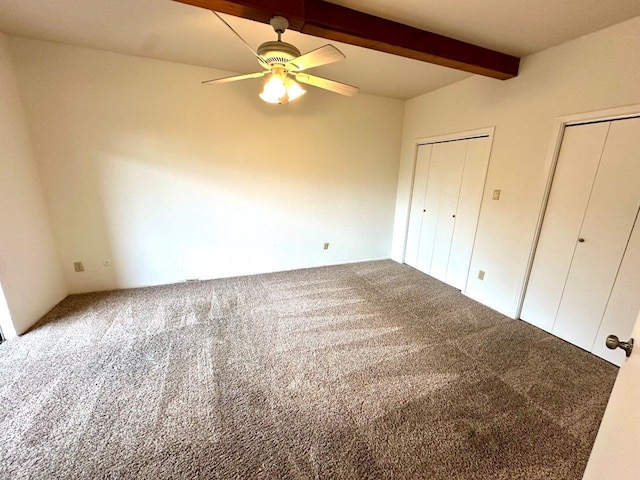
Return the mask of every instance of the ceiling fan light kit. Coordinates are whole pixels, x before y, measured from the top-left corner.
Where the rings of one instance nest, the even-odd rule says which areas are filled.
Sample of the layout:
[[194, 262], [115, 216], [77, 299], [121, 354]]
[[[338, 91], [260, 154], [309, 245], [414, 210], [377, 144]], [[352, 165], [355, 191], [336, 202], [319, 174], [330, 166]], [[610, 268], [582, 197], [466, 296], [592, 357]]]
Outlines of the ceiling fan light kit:
[[277, 104], [284, 104], [296, 99], [306, 93], [306, 90], [302, 89], [299, 84], [292, 79], [286, 76], [286, 70], [277, 68], [273, 68], [273, 72], [265, 83], [263, 91], [259, 95], [262, 100], [268, 103]]
[[303, 55], [295, 46], [281, 40], [281, 36], [288, 27], [289, 23], [286, 18], [278, 16], [271, 18], [271, 25], [278, 36], [278, 40], [265, 42], [260, 45], [256, 51], [215, 11], [213, 13], [250, 49], [265, 71], [210, 80], [201, 83], [209, 85], [267, 76], [263, 89], [259, 96], [265, 102], [275, 104], [285, 104], [298, 98], [307, 92], [294, 79], [300, 82], [347, 96], [353, 96], [360, 90], [356, 87], [300, 72], [316, 67], [342, 60], [346, 57], [338, 49], [331, 45], [326, 45]]

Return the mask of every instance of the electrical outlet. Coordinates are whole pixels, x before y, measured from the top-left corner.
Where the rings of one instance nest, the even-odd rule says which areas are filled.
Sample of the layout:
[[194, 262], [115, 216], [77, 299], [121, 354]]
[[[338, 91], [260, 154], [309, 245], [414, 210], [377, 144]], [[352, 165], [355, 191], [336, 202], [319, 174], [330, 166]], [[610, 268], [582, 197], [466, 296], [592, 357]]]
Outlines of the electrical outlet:
[[82, 262], [74, 262], [74, 268], [75, 272], [84, 272], [85, 270]]
[[324, 243], [324, 250], [328, 250], [330, 244], [327, 242], [328, 243]]
[[496, 188], [493, 192], [493, 200], [499, 200], [500, 198], [501, 190], [497, 189]]
[[479, 270], [478, 275], [478, 279], [480, 280], [484, 280], [485, 275], [485, 271], [481, 270]]

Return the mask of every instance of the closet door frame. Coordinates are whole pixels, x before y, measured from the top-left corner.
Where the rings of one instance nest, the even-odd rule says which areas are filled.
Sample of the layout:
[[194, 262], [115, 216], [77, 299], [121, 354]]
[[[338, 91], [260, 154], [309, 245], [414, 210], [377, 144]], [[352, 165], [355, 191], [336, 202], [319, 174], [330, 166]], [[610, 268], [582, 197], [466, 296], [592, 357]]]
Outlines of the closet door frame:
[[[480, 208], [478, 212], [478, 219], [479, 219], [484, 201], [484, 195], [486, 188], [486, 180], [491, 161], [491, 153], [495, 130], [495, 126], [491, 126], [472, 130], [445, 134], [435, 136], [416, 138], [413, 142], [413, 160], [411, 176], [411, 186], [409, 194], [410, 202], [413, 197], [414, 190], [418, 151], [419, 145], [431, 144], [461, 140], [467, 140], [486, 137], [489, 138], [489, 158], [486, 170]], [[411, 204], [409, 204], [409, 208], [407, 209], [404, 238], [404, 242], [402, 258], [402, 263], [406, 263], [406, 251], [411, 211]], [[473, 251], [475, 244], [475, 234], [474, 236], [471, 257], [473, 257]], [[466, 285], [462, 292], [465, 293]]]
[[552, 136], [545, 163], [543, 176], [546, 180], [544, 187], [543, 200], [541, 204], [536, 225], [535, 233], [529, 254], [525, 276], [520, 295], [515, 318], [520, 318], [536, 252], [549, 199], [554, 176], [562, 144], [565, 128], [571, 126], [597, 122], [604, 122], [629, 118], [640, 116], [640, 104], [556, 117], [554, 122]]

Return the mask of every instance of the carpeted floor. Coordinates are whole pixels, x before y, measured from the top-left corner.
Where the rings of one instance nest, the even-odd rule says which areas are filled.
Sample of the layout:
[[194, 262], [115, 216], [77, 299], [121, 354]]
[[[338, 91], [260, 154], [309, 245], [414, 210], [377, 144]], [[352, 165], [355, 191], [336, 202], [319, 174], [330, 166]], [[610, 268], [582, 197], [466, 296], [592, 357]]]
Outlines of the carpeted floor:
[[523, 322], [511, 320], [461, 295], [458, 291], [412, 269], [388, 260], [230, 279], [70, 296], [48, 314], [32, 332], [0, 346], [0, 477], [4, 479], [192, 479], [580, 479], [618, 368]]

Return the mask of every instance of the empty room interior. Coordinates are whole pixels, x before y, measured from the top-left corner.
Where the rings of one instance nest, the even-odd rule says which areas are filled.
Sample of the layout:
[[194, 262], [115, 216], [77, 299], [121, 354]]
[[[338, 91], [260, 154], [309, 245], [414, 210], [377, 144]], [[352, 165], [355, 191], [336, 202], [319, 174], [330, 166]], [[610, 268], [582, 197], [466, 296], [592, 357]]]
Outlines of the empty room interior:
[[78, 478], [327, 479], [599, 479], [640, 477], [636, 448], [640, 439], [640, 359], [631, 339], [640, 335], [640, 9], [638, 0], [499, 1], [225, 0], [0, 0], [0, 477], [10, 479]]

